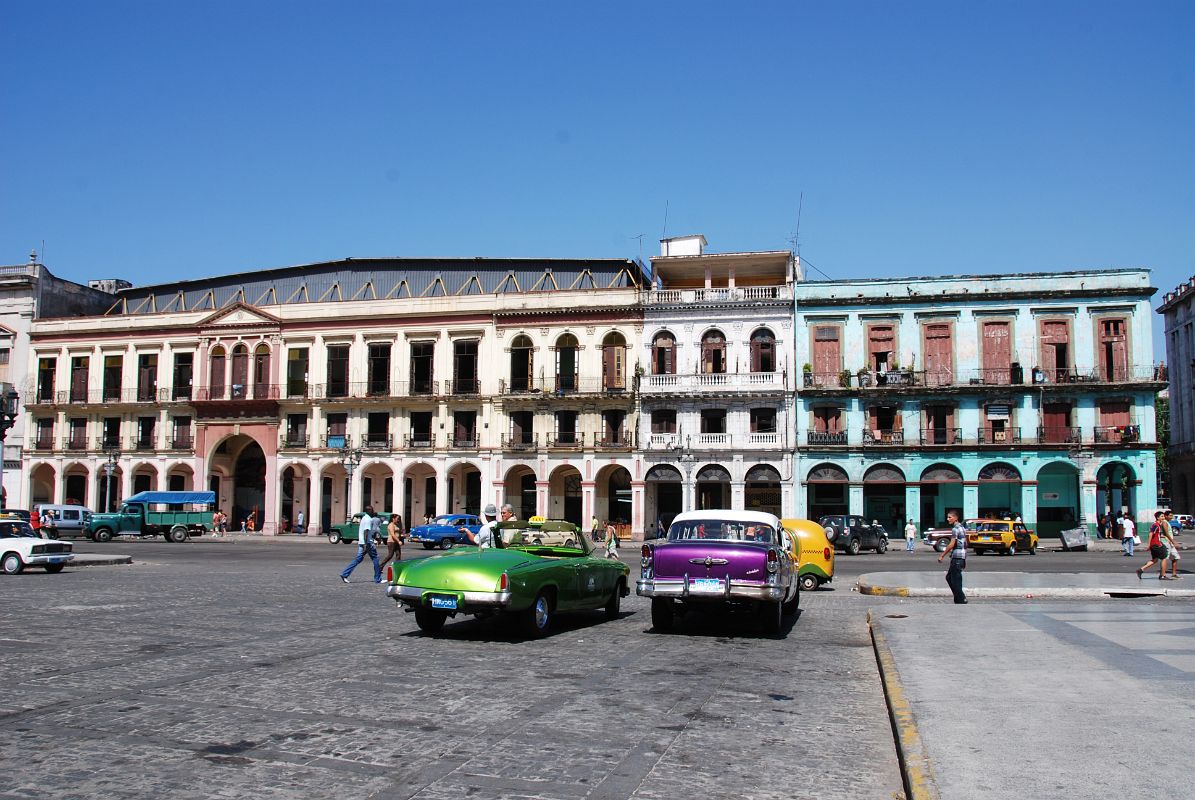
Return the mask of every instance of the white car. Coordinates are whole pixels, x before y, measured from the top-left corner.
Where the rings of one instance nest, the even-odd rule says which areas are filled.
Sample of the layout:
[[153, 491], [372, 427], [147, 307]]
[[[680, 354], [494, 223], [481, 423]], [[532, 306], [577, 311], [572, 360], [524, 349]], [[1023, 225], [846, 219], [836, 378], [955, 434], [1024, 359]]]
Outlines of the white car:
[[50, 573], [60, 572], [68, 562], [74, 558], [72, 543], [59, 540], [40, 538], [28, 523], [19, 519], [2, 519], [0, 523], [0, 569], [6, 574], [19, 574], [28, 566], [40, 566]]

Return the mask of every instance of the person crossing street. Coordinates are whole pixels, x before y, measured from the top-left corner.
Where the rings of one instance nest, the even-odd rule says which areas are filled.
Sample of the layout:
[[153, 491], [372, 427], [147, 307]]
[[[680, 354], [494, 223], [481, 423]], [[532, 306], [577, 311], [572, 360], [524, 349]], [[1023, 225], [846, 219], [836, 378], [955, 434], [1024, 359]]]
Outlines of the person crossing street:
[[963, 572], [966, 566], [966, 529], [959, 520], [959, 513], [953, 510], [948, 512], [947, 519], [952, 527], [952, 538], [950, 547], [941, 553], [938, 559], [940, 564], [949, 554], [951, 561], [946, 576], [946, 581], [952, 592], [955, 604], [964, 604], [968, 602], [963, 589]]
[[380, 519], [376, 516], [372, 506], [367, 506], [361, 518], [358, 533], [358, 549], [355, 559], [344, 569], [340, 575], [342, 582], [349, 583], [349, 577], [357, 566], [363, 561], [367, 552], [372, 560], [374, 568], [374, 583], [381, 583], [381, 567], [375, 542], [380, 532]]

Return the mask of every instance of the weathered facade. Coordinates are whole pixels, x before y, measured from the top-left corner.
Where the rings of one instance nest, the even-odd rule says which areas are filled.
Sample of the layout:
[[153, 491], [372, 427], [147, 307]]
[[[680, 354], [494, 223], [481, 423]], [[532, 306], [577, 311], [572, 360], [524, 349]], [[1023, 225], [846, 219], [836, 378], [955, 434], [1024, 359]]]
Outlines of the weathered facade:
[[1156, 498], [1154, 400], [1165, 379], [1153, 362], [1148, 270], [1128, 269], [1039, 274], [857, 280], [798, 283], [796, 299], [797, 359], [803, 366], [797, 413], [796, 475], [803, 487], [797, 497], [800, 516], [851, 512], [882, 521], [891, 532], [911, 517], [920, 528], [944, 521], [946, 509], [957, 508], [966, 516], [1019, 514], [1045, 537], [1082, 523], [1093, 531], [1099, 516], [1125, 509], [1143, 526]]
[[1166, 295], [1158, 311], [1163, 316], [1165, 344], [1170, 383], [1169, 401], [1170, 439], [1167, 453], [1169, 462], [1170, 496], [1173, 509], [1180, 513], [1190, 514], [1195, 507], [1195, 276]]

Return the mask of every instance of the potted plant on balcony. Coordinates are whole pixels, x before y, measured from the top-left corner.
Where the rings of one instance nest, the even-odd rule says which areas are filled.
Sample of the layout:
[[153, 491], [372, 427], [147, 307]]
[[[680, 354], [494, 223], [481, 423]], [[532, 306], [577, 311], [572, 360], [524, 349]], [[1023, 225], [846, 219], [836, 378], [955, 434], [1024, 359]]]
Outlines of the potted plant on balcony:
[[850, 386], [852, 374], [849, 370], [843, 369], [839, 374], [839, 380], [841, 388], [849, 388]]
[[803, 385], [807, 388], [813, 386], [813, 366], [809, 363], [804, 363], [802, 367], [803, 379]]
[[873, 385], [873, 378], [872, 371], [867, 367], [863, 367], [857, 371], [858, 385], [861, 387], [869, 387]]

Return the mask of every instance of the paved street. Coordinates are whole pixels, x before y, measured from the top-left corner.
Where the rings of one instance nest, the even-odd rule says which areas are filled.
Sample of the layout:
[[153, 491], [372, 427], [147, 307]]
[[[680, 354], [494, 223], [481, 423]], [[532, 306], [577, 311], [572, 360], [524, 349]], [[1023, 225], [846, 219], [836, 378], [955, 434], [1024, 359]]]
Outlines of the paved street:
[[468, 621], [448, 625], [442, 638], [428, 638], [371, 583], [365, 566], [346, 587], [335, 576], [354, 550], [320, 541], [113, 543], [107, 547], [134, 554], [134, 566], [69, 569], [56, 577], [37, 571], [0, 578], [0, 656], [7, 690], [0, 702], [1, 770], [6, 777], [0, 797], [133, 797], [620, 798], [891, 798], [901, 793], [901, 781], [865, 610], [891, 600], [858, 597], [845, 589], [804, 596], [802, 615], [782, 639], [761, 638], [726, 620], [685, 620], [674, 635], [650, 635], [645, 601], [630, 596], [618, 621], [606, 623], [600, 613], [574, 616], [543, 642], [522, 642], [495, 625]]

